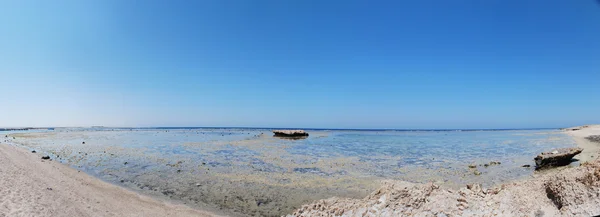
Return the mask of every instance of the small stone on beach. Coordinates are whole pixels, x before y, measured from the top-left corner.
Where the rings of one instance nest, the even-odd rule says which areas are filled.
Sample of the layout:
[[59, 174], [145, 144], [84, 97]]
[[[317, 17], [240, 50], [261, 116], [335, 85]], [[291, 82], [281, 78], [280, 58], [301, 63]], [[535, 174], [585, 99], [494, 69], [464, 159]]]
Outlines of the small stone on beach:
[[42, 155], [41, 159], [47, 160], [51, 158], [48, 156], [43, 156]]
[[30, 152], [32, 153], [36, 153], [36, 151], [34, 150], [32, 151]]

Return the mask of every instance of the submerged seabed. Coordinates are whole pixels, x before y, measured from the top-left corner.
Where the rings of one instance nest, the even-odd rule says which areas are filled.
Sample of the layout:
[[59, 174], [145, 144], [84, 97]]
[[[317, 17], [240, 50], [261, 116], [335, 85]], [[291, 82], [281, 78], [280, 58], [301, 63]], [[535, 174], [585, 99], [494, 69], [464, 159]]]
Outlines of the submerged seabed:
[[[377, 188], [380, 180], [393, 179], [415, 182], [432, 182], [451, 187], [463, 186], [467, 183], [478, 182], [488, 186], [528, 176], [533, 173], [533, 168], [521, 168], [522, 164], [533, 164], [532, 159], [537, 153], [560, 147], [570, 147], [576, 145], [571, 138], [557, 130], [450, 131], [384, 131], [320, 130], [309, 131], [310, 138], [302, 140], [285, 140], [273, 137], [269, 130], [255, 129], [59, 129], [53, 131], [26, 133], [14, 133], [4, 139], [50, 155], [54, 159], [107, 181], [149, 194], [173, 199], [194, 206], [227, 210], [229, 214], [271, 216], [289, 213], [300, 206], [316, 200], [335, 196], [361, 198]], [[469, 163], [482, 164], [498, 160], [501, 165], [477, 166], [482, 175], [474, 175], [474, 170], [468, 168]]]

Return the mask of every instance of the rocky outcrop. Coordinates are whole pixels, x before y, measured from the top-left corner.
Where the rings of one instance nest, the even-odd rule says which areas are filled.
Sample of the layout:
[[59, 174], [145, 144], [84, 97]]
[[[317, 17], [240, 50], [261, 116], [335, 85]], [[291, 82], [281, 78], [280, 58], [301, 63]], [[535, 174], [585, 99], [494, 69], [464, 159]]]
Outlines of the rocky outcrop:
[[581, 126], [567, 128], [563, 128], [560, 130], [567, 131], [576, 131], [581, 130], [587, 128], [591, 127], [589, 126], [591, 125], [585, 125]]
[[309, 135], [308, 133], [303, 130], [273, 130], [274, 136], [279, 137], [308, 137]]
[[534, 158], [536, 165], [536, 169], [549, 168], [547, 167], [562, 166], [567, 165], [571, 163], [574, 156], [582, 152], [584, 150], [581, 148], [560, 148], [562, 149], [557, 149], [551, 152], [542, 152], [541, 154]]
[[590, 140], [588, 141], [600, 143], [600, 135], [593, 135], [585, 137], [585, 139]]
[[563, 173], [555, 175], [553, 178], [545, 181], [544, 186], [548, 197], [561, 212], [573, 216], [595, 216], [600, 215], [600, 163], [596, 162], [597, 163], [586, 163], [581, 167], [577, 169], [582, 172], [574, 173]]
[[384, 183], [382, 187], [363, 199], [333, 198], [317, 201], [313, 204], [305, 205], [288, 216], [343, 216], [347, 217], [360, 216], [474, 216], [591, 216], [600, 215], [600, 160], [590, 163], [585, 163], [579, 167], [562, 170], [556, 173], [537, 174], [535, 179], [515, 182], [487, 189], [478, 184], [471, 184], [457, 190], [443, 189], [434, 184], [415, 184], [399, 181], [389, 181]]

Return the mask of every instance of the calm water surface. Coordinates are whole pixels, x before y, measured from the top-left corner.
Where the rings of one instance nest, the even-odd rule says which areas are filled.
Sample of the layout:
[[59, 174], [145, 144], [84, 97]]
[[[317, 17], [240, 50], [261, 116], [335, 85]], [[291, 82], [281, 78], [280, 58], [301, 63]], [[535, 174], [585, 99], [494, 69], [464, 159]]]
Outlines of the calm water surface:
[[[286, 140], [273, 138], [269, 130], [254, 129], [85, 129], [80, 128], [26, 133], [2, 131], [2, 135], [11, 134], [5, 140], [49, 155], [54, 159], [102, 179], [143, 193], [171, 199], [194, 206], [219, 210], [232, 215], [242, 215], [279, 216], [313, 200], [336, 196], [361, 198], [378, 187], [379, 181], [392, 179], [423, 183], [433, 182], [450, 187], [460, 187], [467, 183], [478, 182], [488, 186], [529, 176], [533, 173], [533, 168], [521, 168], [522, 164], [533, 164], [533, 157], [540, 152], [555, 148], [576, 146], [571, 138], [557, 130], [454, 131], [379, 131], [317, 130], [309, 131], [310, 138], [302, 140]], [[474, 169], [467, 168], [470, 163], [477, 164], [481, 175], [474, 175]], [[500, 161], [501, 165], [482, 166], [491, 161]]]

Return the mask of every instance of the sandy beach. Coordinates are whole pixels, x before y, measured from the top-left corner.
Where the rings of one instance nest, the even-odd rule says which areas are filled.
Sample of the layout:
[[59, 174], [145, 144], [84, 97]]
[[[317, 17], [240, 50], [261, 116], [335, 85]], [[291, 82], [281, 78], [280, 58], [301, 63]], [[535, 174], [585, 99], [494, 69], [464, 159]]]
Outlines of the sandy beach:
[[578, 147], [580, 147], [584, 149], [582, 153], [575, 157], [581, 161], [585, 162], [599, 157], [600, 150], [600, 146], [597, 142], [593, 142], [585, 138], [594, 135], [600, 135], [600, 125], [585, 125], [587, 126], [574, 127], [565, 129], [567, 134], [571, 136], [575, 141]]
[[[425, 216], [442, 214], [449, 215], [472, 215], [476, 216], [495, 215], [505, 216], [512, 215], [537, 215], [541, 213], [550, 216], [560, 215], [571, 216], [587, 216], [593, 214], [600, 214], [599, 208], [593, 205], [600, 202], [600, 196], [592, 193], [598, 191], [600, 186], [600, 173], [595, 177], [594, 172], [599, 171], [600, 161], [594, 161], [599, 156], [600, 144], [589, 141], [584, 138], [591, 135], [600, 135], [600, 124], [566, 131], [584, 151], [578, 158], [581, 162], [590, 161], [582, 166], [573, 168], [562, 168], [558, 170], [537, 174], [525, 180], [516, 181], [487, 189], [476, 184], [456, 190], [443, 187], [433, 184], [416, 184], [398, 181], [385, 181], [380, 188], [363, 199], [335, 198], [317, 201], [313, 204], [306, 205], [288, 216], [315, 216], [331, 214], [338, 216], [386, 216], [409, 215]], [[0, 147], [0, 216], [219, 216], [217, 212], [202, 211], [179, 204], [174, 204], [139, 194], [103, 181], [55, 161], [40, 159], [40, 155], [31, 153], [26, 149], [2, 143]], [[580, 194], [593, 196], [581, 198]], [[562, 191], [566, 188], [571, 188], [570, 192]], [[553, 193], [557, 198], [548, 198]]]
[[86, 174], [54, 161], [41, 160], [39, 155], [30, 153], [27, 150], [3, 143], [0, 147], [0, 216], [63, 216], [67, 217], [82, 216], [198, 216], [206, 217], [211, 216], [220, 216], [209, 212], [196, 210], [185, 206], [159, 201], [124, 189], [99, 180]]

